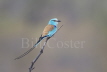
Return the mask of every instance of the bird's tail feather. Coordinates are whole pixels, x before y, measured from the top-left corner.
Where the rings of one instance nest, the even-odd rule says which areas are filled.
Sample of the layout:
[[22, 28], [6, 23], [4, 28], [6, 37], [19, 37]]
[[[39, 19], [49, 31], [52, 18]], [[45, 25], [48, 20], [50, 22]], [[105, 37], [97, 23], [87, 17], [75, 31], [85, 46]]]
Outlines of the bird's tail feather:
[[19, 59], [23, 57], [33, 50], [45, 37], [48, 37], [46, 36], [42, 37], [40, 37], [36, 44], [26, 52], [18, 57], [16, 59], [15, 57], [15, 61], [17, 59]]

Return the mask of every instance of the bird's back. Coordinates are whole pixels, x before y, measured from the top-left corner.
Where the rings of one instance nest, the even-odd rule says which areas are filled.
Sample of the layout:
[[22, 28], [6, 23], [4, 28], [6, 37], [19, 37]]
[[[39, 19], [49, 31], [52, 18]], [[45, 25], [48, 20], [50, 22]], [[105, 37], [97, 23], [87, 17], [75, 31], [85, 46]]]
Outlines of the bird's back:
[[54, 29], [54, 25], [52, 25], [48, 24], [44, 29], [42, 35], [42, 37], [48, 35], [49, 31], [52, 31]]

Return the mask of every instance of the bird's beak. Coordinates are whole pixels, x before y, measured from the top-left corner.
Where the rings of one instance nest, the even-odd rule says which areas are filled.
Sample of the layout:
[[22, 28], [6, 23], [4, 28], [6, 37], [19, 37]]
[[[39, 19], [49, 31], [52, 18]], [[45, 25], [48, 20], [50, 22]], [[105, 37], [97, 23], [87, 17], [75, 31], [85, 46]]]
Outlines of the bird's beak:
[[57, 22], [61, 22], [59, 19]]

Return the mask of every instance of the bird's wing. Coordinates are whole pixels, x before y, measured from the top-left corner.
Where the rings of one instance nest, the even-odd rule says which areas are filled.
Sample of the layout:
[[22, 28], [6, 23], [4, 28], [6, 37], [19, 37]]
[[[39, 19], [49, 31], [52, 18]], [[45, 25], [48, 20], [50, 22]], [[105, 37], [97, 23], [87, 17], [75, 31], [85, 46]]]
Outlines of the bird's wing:
[[50, 32], [48, 31], [52, 31], [54, 29], [54, 25], [47, 25], [44, 29], [42, 35], [42, 37], [48, 34]]

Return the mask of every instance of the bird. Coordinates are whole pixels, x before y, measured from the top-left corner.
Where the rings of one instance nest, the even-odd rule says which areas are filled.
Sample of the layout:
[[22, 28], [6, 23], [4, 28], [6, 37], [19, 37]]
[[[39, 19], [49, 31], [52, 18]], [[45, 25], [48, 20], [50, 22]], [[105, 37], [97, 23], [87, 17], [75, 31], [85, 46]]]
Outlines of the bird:
[[39, 36], [39, 40], [34, 44], [34, 46], [27, 51], [21, 55], [19, 57], [15, 58], [16, 59], [14, 60], [19, 59], [23, 57], [33, 50], [43, 39], [52, 37], [56, 32], [57, 30], [58, 23], [61, 22], [61, 21], [56, 18], [53, 18], [49, 20], [48, 24], [44, 29], [40, 37]]

